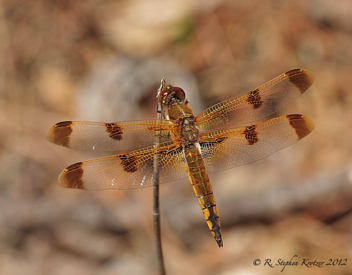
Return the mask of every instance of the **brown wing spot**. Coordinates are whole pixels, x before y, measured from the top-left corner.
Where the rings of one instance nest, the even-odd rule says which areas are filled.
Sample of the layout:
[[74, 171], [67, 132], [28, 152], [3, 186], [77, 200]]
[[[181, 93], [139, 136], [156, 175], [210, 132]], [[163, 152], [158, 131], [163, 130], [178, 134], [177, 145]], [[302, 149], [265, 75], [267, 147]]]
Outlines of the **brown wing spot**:
[[312, 122], [304, 116], [296, 114], [292, 114], [294, 115], [287, 115], [286, 118], [288, 119], [291, 126], [296, 132], [297, 135], [299, 140], [306, 136], [307, 135], [313, 130], [314, 126]]
[[69, 145], [70, 136], [72, 132], [72, 127], [70, 126], [74, 123], [71, 121], [64, 121], [56, 124], [52, 127], [49, 130], [47, 136], [48, 140], [56, 144], [68, 147]]
[[109, 137], [115, 140], [122, 140], [122, 136], [123, 132], [122, 131], [122, 127], [115, 123], [106, 123], [106, 132], [110, 133], [109, 134]]
[[251, 125], [251, 126], [246, 127], [246, 130], [242, 133], [244, 134], [246, 139], [247, 139], [249, 145], [252, 145], [258, 142], [259, 141], [258, 134], [256, 131], [256, 127], [255, 125]]
[[134, 156], [124, 155], [120, 155], [119, 157], [121, 160], [121, 164], [123, 165], [123, 169], [124, 171], [129, 173], [136, 172], [138, 170], [137, 167], [137, 158]]
[[306, 70], [300, 69], [295, 69], [285, 73], [285, 76], [287, 76], [292, 84], [293, 84], [299, 89], [301, 93], [305, 92], [312, 84], [314, 81], [314, 75], [310, 72]]
[[68, 188], [83, 189], [84, 189], [84, 184], [82, 179], [83, 173], [82, 162], [80, 162], [69, 166], [63, 171], [59, 178], [59, 184], [63, 186]]
[[259, 89], [255, 89], [255, 90], [248, 92], [247, 97], [248, 95], [247, 102], [252, 105], [253, 105], [253, 108], [256, 109], [260, 108], [262, 106], [263, 102], [260, 95]]

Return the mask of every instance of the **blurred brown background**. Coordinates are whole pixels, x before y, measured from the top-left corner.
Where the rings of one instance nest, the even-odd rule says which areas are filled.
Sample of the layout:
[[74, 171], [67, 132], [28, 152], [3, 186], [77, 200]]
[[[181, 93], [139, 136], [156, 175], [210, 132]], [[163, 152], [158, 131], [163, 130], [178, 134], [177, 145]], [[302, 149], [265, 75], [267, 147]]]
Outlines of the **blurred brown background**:
[[[188, 180], [161, 185], [162, 237], [167, 274], [279, 274], [282, 268], [263, 266], [265, 258], [277, 263], [278, 259], [289, 260], [295, 255], [300, 265], [304, 259], [327, 262], [331, 259], [347, 259], [346, 266], [325, 266], [321, 267], [291, 266], [285, 268], [285, 274], [352, 274], [352, 218], [348, 211], [352, 208], [351, 134], [352, 130], [352, 4], [351, 0], [291, 1], [220, 1], [172, 0], [120, 1], [98, 0], [75, 1], [63, 0], [39, 0], [35, 1], [3, 0], [0, 4], [0, 267], [1, 275], [64, 274], [157, 274], [152, 219], [152, 188], [139, 190], [94, 192], [63, 189], [57, 183], [58, 174], [71, 163], [102, 156], [96, 152], [79, 152], [51, 144], [45, 140], [46, 130], [56, 122], [67, 120], [118, 121], [155, 117], [155, 92], [163, 76], [170, 84], [183, 87], [196, 114], [215, 103], [251, 90], [280, 74], [293, 68], [305, 68], [313, 72], [316, 78], [312, 87], [298, 100], [279, 111], [277, 115], [300, 113], [310, 117], [317, 127], [310, 135], [296, 144], [256, 163], [210, 175], [221, 218], [224, 247], [219, 249], [210, 233]], [[263, 260], [259, 267], [252, 264], [256, 258]]]

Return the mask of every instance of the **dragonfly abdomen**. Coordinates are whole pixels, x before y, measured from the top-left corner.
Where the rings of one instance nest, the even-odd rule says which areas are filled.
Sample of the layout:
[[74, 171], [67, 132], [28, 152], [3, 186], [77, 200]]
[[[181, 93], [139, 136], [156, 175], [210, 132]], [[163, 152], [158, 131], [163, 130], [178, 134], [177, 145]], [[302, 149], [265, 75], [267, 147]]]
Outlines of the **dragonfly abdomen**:
[[216, 241], [221, 248], [223, 245], [221, 234], [220, 223], [218, 211], [216, 205], [215, 199], [208, 175], [205, 169], [204, 163], [198, 146], [196, 144], [192, 144], [185, 147], [185, 159], [186, 157], [189, 178], [192, 185], [197, 198], [206, 220], [209, 228]]

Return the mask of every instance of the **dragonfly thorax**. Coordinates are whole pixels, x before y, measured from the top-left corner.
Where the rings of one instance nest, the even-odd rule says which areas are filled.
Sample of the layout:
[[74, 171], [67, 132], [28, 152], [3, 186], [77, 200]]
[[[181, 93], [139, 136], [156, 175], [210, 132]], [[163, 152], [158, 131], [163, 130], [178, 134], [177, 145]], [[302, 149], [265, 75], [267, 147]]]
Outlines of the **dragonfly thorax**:
[[193, 144], [200, 141], [200, 134], [199, 129], [196, 124], [196, 118], [192, 115], [187, 117], [182, 117], [177, 120], [177, 122], [179, 125], [179, 138], [183, 143], [185, 145]]
[[191, 108], [187, 105], [184, 103], [180, 103], [182, 104], [177, 104], [169, 108], [168, 107], [167, 113], [168, 119], [173, 120], [177, 120], [180, 118], [184, 118], [193, 116], [193, 112]]

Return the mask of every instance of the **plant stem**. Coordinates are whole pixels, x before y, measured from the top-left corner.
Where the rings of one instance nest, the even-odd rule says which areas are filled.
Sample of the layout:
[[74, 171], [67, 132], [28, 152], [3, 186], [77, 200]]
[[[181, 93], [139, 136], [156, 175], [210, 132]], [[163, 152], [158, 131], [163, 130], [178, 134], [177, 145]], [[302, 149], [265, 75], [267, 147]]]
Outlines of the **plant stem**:
[[[153, 168], [153, 214], [154, 232], [156, 243], [157, 255], [158, 267], [160, 275], [166, 275], [165, 270], [163, 256], [162, 252], [161, 237], [160, 215], [159, 200], [159, 163], [160, 155], [156, 153], [154, 157]], [[161, 131], [155, 131], [155, 146], [157, 150], [161, 139]], [[158, 102], [157, 111], [157, 120], [161, 122], [162, 120], [162, 105], [160, 107]], [[160, 88], [158, 90], [158, 95], [165, 85], [165, 81], [166, 80], [162, 79]]]

